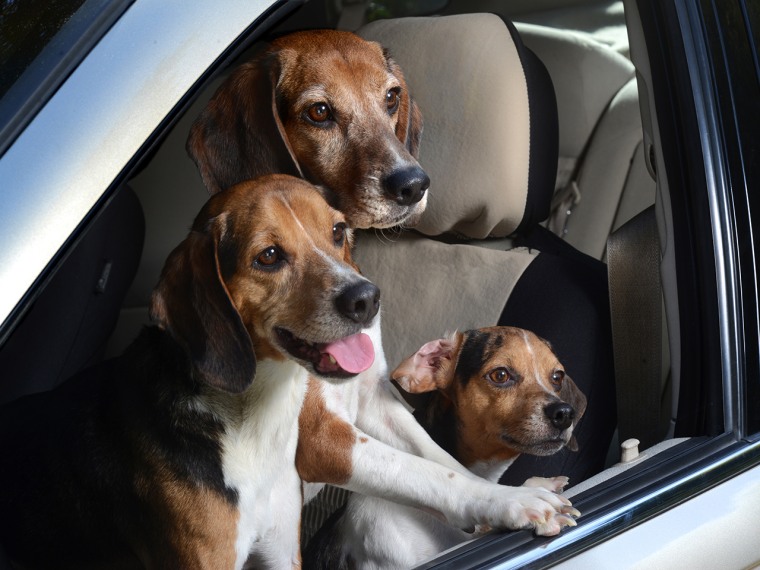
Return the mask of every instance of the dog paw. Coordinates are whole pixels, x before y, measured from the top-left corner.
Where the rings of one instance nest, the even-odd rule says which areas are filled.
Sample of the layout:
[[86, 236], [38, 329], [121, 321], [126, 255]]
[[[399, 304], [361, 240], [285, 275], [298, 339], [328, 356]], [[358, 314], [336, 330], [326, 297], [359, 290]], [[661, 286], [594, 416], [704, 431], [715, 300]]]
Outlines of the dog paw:
[[536, 477], [531, 477], [523, 483], [522, 487], [542, 488], [555, 493], [561, 492], [569, 482], [568, 478], [564, 476], [559, 476], [550, 478]]
[[531, 529], [541, 536], [552, 536], [558, 534], [564, 527], [576, 525], [574, 518], [581, 515], [568, 499], [557, 493], [566, 483], [566, 478], [543, 479], [534, 477], [528, 486], [513, 487], [489, 484], [479, 489], [477, 500], [469, 502], [463, 513], [463, 517], [449, 522], [463, 529], [488, 526], [494, 529]]
[[553, 516], [543, 521], [537, 521], [534, 527], [535, 534], [541, 536], [555, 536], [560, 533], [563, 528], [576, 526], [577, 524], [574, 518], [566, 514], [558, 513]]
[[556, 534], [576, 511], [568, 499], [554, 492], [554, 487], [548, 488], [542, 485], [532, 486], [510, 487], [502, 486], [487, 504], [486, 510], [488, 514], [486, 520], [480, 519], [477, 523], [488, 524], [495, 528], [524, 529], [537, 529], [543, 534], [552, 533]]

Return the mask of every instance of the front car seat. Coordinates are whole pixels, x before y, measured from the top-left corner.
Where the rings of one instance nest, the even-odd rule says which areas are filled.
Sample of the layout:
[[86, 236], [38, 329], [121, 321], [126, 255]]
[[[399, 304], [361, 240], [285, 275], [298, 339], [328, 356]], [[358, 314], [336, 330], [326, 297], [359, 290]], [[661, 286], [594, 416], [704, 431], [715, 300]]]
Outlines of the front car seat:
[[490, 13], [440, 17], [375, 21], [357, 32], [384, 45], [403, 70], [411, 92], [423, 112], [425, 127], [419, 160], [432, 180], [427, 211], [417, 229], [396, 234], [366, 232], [359, 237], [355, 256], [363, 272], [383, 290], [383, 335], [390, 368], [425, 342], [452, 331], [498, 324], [529, 328], [550, 342], [570, 375], [588, 398], [588, 408], [576, 431], [580, 452], [564, 451], [545, 459], [521, 455], [501, 481], [519, 485], [531, 476], [567, 475], [575, 484], [603, 469], [616, 421], [614, 381], [606, 266], [600, 261], [581, 253], [540, 225], [549, 215], [558, 162], [557, 108], [552, 83], [542, 62], [524, 46], [513, 25]]

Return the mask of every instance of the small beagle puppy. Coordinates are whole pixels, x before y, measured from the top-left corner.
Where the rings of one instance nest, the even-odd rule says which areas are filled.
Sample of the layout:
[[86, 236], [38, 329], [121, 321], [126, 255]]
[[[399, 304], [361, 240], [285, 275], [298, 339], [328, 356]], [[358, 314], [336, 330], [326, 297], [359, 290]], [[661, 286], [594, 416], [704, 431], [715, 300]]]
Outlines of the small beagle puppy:
[[242, 568], [246, 563], [258, 568], [300, 568], [299, 525], [302, 503], [301, 481], [295, 469], [298, 418], [309, 377], [341, 383], [374, 365], [374, 347], [368, 334], [379, 308], [379, 290], [357, 272], [350, 255], [351, 233], [342, 214], [330, 207], [311, 184], [287, 175], [274, 175], [239, 184], [211, 198], [195, 219], [188, 237], [169, 255], [150, 304], [154, 325], [146, 328], [121, 357], [90, 368], [52, 392], [25, 397], [0, 411], [0, 536], [9, 556], [24, 568]]
[[410, 95], [400, 68], [379, 44], [363, 40], [353, 33], [330, 30], [295, 32], [278, 38], [253, 60], [238, 67], [219, 88], [192, 126], [187, 143], [188, 152], [199, 168], [205, 186], [213, 194], [241, 181], [266, 173], [286, 173], [300, 176], [319, 186], [332, 206], [344, 213], [350, 226], [357, 228], [386, 228], [402, 224], [415, 225], [425, 208], [430, 180], [416, 160], [422, 131], [422, 115]]
[[[578, 450], [572, 432], [586, 409], [586, 399], [568, 375], [547, 342], [526, 330], [509, 327], [491, 327], [462, 333], [427, 343], [397, 367], [391, 376], [409, 393], [434, 392], [414, 414], [433, 439], [476, 474], [496, 483], [519, 454], [550, 455], [563, 449]], [[353, 494], [346, 505], [312, 540], [304, 554], [305, 568], [409, 568], [473, 537], [428, 512], [377, 498]], [[524, 485], [560, 492], [567, 483], [566, 477], [543, 478], [533, 477]], [[555, 517], [547, 534], [559, 532], [560, 525], [575, 526], [569, 508], [563, 519]]]
[[[264, 173], [285, 172], [301, 176], [319, 185], [329, 202], [343, 213], [350, 227], [379, 228], [416, 223], [426, 207], [429, 180], [416, 161], [422, 129], [422, 116], [411, 97], [399, 67], [381, 46], [348, 32], [319, 30], [293, 33], [278, 38], [250, 62], [238, 67], [222, 84], [193, 125], [187, 143], [188, 152], [197, 165], [208, 191], [215, 195], [238, 181]], [[496, 528], [520, 528], [531, 524], [538, 532], [555, 531], [554, 518], [570, 507], [570, 501], [544, 489], [505, 488], [476, 477], [433, 441], [402, 403], [388, 377], [378, 315], [367, 333], [375, 347], [375, 362], [353, 382], [337, 385], [311, 378], [299, 420], [300, 432], [295, 464], [304, 483], [304, 500], [309, 503], [326, 482], [350, 490], [440, 512], [451, 525], [466, 529], [483, 523]]]

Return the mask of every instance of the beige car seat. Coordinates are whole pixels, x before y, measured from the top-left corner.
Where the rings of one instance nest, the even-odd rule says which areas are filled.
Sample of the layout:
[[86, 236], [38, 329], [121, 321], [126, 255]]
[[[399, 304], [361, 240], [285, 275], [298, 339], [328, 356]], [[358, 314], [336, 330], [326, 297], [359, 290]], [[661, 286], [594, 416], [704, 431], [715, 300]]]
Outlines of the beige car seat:
[[517, 27], [526, 44], [545, 63], [554, 83], [558, 102], [560, 140], [559, 167], [553, 211], [548, 224], [551, 229], [578, 249], [599, 259], [604, 259], [607, 236], [624, 223], [654, 203], [655, 184], [646, 167], [635, 70], [631, 62], [612, 47], [599, 42], [589, 34], [537, 25], [521, 23]]
[[551, 458], [520, 457], [508, 473], [508, 478], [521, 482], [533, 475], [565, 474], [577, 482], [601, 469], [615, 424], [614, 380], [610, 334], [606, 265], [583, 254], [540, 225], [548, 216], [556, 175], [558, 152], [556, 104], [550, 79], [540, 60], [524, 47], [515, 28], [495, 15], [477, 14], [427, 18], [409, 18], [374, 22], [359, 30], [360, 36], [380, 42], [401, 65], [410, 89], [422, 111], [425, 123], [419, 161], [432, 179], [427, 211], [416, 230], [397, 234], [365, 232], [357, 242], [356, 257], [362, 270], [382, 290], [383, 338], [390, 367], [425, 342], [452, 331], [503, 323], [530, 329], [551, 342], [572, 377], [589, 398], [589, 407], [577, 430], [581, 449], [580, 453], [563, 452]]

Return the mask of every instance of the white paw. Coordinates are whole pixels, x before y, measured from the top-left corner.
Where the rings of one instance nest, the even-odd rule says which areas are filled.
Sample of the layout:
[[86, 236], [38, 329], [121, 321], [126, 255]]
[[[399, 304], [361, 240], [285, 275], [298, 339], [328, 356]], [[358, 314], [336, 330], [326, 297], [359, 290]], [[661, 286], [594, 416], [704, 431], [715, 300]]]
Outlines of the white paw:
[[580, 512], [574, 508], [569, 500], [555, 492], [562, 487], [562, 477], [559, 482], [546, 478], [541, 481], [550, 482], [548, 487], [542, 483], [533, 486], [513, 487], [500, 487], [500, 497], [494, 497], [486, 520], [480, 520], [480, 524], [486, 524], [494, 528], [521, 529], [534, 529], [537, 534], [545, 536], [552, 536], [558, 534], [562, 528], [576, 525], [574, 518], [580, 516]]

